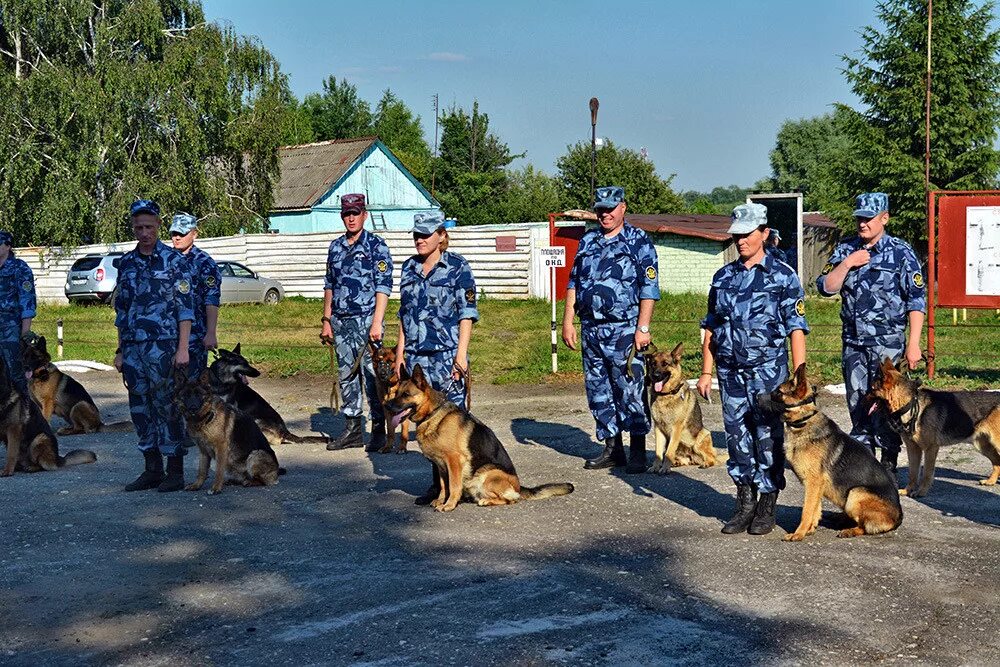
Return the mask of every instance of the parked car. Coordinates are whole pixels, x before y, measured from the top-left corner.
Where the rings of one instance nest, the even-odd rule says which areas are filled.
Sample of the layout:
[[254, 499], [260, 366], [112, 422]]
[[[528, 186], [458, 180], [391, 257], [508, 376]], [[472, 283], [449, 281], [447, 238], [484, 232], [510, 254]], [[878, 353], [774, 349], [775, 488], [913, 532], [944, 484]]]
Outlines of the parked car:
[[124, 253], [120, 252], [89, 254], [76, 260], [68, 272], [64, 290], [65, 295], [70, 302], [97, 302], [110, 304], [117, 284], [119, 260]]
[[222, 261], [217, 264], [222, 277], [221, 292], [221, 303], [228, 303], [251, 302], [273, 305], [278, 303], [284, 296], [284, 291], [279, 281], [261, 276], [238, 262]]

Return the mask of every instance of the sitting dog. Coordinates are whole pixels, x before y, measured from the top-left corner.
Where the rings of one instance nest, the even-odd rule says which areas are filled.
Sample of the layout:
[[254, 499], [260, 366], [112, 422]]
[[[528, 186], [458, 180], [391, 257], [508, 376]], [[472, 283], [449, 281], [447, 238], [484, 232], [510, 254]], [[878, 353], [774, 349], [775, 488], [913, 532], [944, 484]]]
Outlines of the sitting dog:
[[[381, 403], [384, 406], [395, 398], [400, 384], [400, 379], [395, 368], [395, 352], [394, 348], [385, 347], [369, 342], [376, 387]], [[409, 420], [404, 419], [401, 423], [399, 443], [394, 446], [396, 425], [392, 420], [388, 420], [386, 444], [378, 451], [382, 453], [406, 453], [410, 426]]]
[[985, 391], [937, 391], [920, 388], [920, 380], [908, 378], [904, 373], [903, 359], [897, 367], [886, 357], [866, 399], [870, 402], [869, 415], [880, 409], [887, 413], [888, 425], [900, 435], [907, 448], [909, 480], [902, 494], [919, 497], [927, 494], [933, 482], [937, 455], [940, 447], [971, 440], [975, 448], [990, 460], [992, 467], [991, 474], [978, 482], [983, 485], [995, 485], [1000, 475], [1000, 393]]
[[709, 431], [704, 428], [701, 409], [695, 393], [689, 388], [681, 367], [684, 343], [680, 343], [670, 352], [660, 352], [651, 343], [644, 354], [646, 369], [646, 384], [649, 395], [649, 405], [654, 428], [655, 446], [655, 460], [651, 469], [653, 473], [664, 474], [669, 472], [672, 465], [687, 465], [696, 464], [703, 469], [716, 464], [716, 456]]
[[28, 381], [31, 395], [40, 406], [43, 417], [48, 421], [53, 413], [70, 424], [56, 431], [61, 436], [99, 432], [126, 432], [134, 430], [131, 421], [123, 421], [107, 424], [103, 423], [97, 406], [85, 388], [75, 379], [59, 370], [51, 361], [51, 357], [47, 350], [45, 337], [29, 331], [21, 337], [21, 349], [22, 361]]
[[417, 440], [422, 452], [434, 465], [435, 481], [439, 488], [439, 496], [430, 503], [437, 511], [453, 511], [463, 497], [482, 506], [514, 504], [520, 500], [542, 499], [573, 493], [574, 487], [569, 483], [544, 484], [533, 488], [522, 486], [509, 455], [491, 430], [460, 407], [446, 400], [443, 394], [431, 388], [419, 364], [414, 367], [412, 376], [403, 373], [396, 396], [384, 406], [393, 416], [394, 426], [407, 417], [416, 425]]
[[0, 356], [0, 434], [6, 443], [6, 460], [0, 476], [5, 477], [10, 476], [16, 471], [28, 472], [51, 471], [65, 466], [92, 463], [97, 459], [95, 452], [81, 449], [73, 450], [63, 456], [59, 455], [57, 439], [48, 422], [43, 416], [39, 407], [32, 399], [25, 395], [10, 382], [5, 361]]
[[327, 443], [329, 438], [323, 436], [300, 436], [290, 432], [279, 413], [262, 397], [249, 386], [248, 377], [258, 377], [260, 374], [241, 353], [239, 343], [231, 351], [220, 349], [209, 368], [212, 389], [230, 406], [247, 413], [253, 418], [271, 446], [287, 443]]
[[196, 442], [200, 451], [199, 471], [195, 482], [184, 487], [189, 491], [198, 491], [207, 479], [211, 460], [216, 460], [216, 474], [208, 494], [220, 493], [228, 476], [233, 483], [249, 486], [273, 485], [278, 483], [278, 476], [284, 472], [279, 466], [275, 453], [254, 420], [247, 414], [230, 406], [212, 390], [209, 370], [204, 371], [198, 380], [190, 381], [184, 368], [175, 372], [175, 398], [186, 423], [188, 433]]
[[779, 411], [785, 424], [784, 455], [804, 487], [805, 495], [800, 523], [794, 532], [785, 536], [785, 541], [800, 541], [815, 531], [821, 517], [823, 498], [840, 507], [856, 526], [839, 532], [838, 537], [851, 537], [892, 531], [900, 525], [903, 517], [896, 485], [891, 473], [881, 466], [868, 448], [843, 432], [832, 420], [819, 410], [816, 401], [816, 388], [808, 383], [805, 364], [800, 364], [792, 377], [768, 395], [762, 395], [759, 402], [762, 410]]

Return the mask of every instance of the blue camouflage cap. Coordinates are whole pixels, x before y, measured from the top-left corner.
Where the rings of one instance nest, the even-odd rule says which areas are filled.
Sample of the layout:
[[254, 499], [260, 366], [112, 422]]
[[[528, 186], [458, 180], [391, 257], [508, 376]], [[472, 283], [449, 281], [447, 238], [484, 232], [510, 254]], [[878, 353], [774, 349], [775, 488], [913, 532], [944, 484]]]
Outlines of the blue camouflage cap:
[[414, 214], [414, 224], [412, 229], [412, 233], [428, 236], [434, 233], [439, 229], [443, 227], [445, 223], [444, 214], [440, 211], [433, 211], [431, 212], [422, 212]]
[[592, 209], [615, 209], [620, 203], [624, 202], [625, 196], [624, 189], [619, 186], [606, 186], [595, 189], [595, 202]]
[[191, 214], [182, 212], [174, 215], [169, 229], [169, 233], [177, 233], [183, 235], [187, 234], [198, 227], [197, 219]]
[[853, 214], [855, 217], [872, 218], [884, 212], [888, 212], [889, 208], [889, 202], [887, 194], [879, 192], [873, 193], [866, 193], [859, 195], [856, 199], [856, 209]]
[[764, 205], [756, 203], [749, 203], [736, 206], [731, 215], [731, 225], [726, 233], [733, 234], [747, 234], [753, 231], [759, 227], [767, 224], [767, 210]]
[[13, 237], [12, 233], [4, 230], [0, 230], [0, 245], [4, 245], [13, 246]]
[[155, 201], [147, 199], [138, 199], [130, 206], [129, 215], [131, 218], [141, 214], [151, 214], [159, 218], [161, 213], [160, 207]]

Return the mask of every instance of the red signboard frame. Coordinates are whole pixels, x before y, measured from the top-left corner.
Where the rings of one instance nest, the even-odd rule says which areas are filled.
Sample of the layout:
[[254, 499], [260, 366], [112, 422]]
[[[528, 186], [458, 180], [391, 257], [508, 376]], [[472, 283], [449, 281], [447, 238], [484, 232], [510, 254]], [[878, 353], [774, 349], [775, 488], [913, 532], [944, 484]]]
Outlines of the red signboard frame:
[[1000, 190], [984, 190], [980, 191], [928, 191], [928, 317], [928, 375], [933, 378], [935, 369], [935, 307], [968, 308], [1000, 308], [1000, 296], [967, 295], [966, 290], [966, 209], [971, 206], [1000, 206]]
[[561, 246], [566, 248], [566, 265], [556, 269], [556, 279], [555, 296], [557, 300], [565, 298], [569, 277], [581, 239], [586, 230], [586, 221], [572, 221], [572, 224], [565, 226], [556, 226], [557, 219], [562, 215], [557, 213], [549, 213], [550, 241], [550, 246]]

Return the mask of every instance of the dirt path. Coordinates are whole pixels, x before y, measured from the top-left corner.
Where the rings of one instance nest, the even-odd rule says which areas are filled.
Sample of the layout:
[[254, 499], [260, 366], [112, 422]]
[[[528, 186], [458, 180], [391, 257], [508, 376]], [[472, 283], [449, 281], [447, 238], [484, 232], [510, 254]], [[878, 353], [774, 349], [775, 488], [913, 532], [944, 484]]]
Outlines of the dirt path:
[[[479, 387], [474, 411], [504, 439], [524, 482], [572, 481], [578, 490], [569, 497], [505, 508], [462, 506], [446, 515], [412, 503], [429, 482], [429, 464], [416, 452], [401, 456], [327, 452], [320, 446], [283, 445], [277, 454], [290, 473], [273, 489], [229, 488], [220, 496], [120, 492], [142, 464], [131, 434], [62, 438], [61, 448], [91, 447], [100, 457], [95, 465], [0, 480], [4, 547], [0, 554], [0, 664], [244, 665], [637, 664], [996, 664], [1000, 643], [1000, 489], [977, 486], [987, 461], [965, 444], [944, 451], [930, 498], [903, 500], [905, 523], [892, 535], [840, 541], [827, 526], [801, 545], [780, 540], [798, 522], [802, 488], [791, 475], [779, 502], [779, 529], [767, 537], [722, 536], [720, 522], [731, 513], [733, 487], [724, 469], [677, 469], [666, 478], [583, 471], [581, 458], [597, 451], [581, 386]], [[255, 386], [282, 410], [294, 431], [338, 431], [341, 422], [324, 407], [330, 388], [319, 378], [256, 381]], [[124, 389], [114, 373], [80, 375], [110, 420], [127, 417]], [[722, 446], [719, 402], [703, 405], [708, 426]], [[844, 408], [832, 407], [829, 414], [845, 424]], [[193, 455], [186, 460], [189, 479], [197, 466]], [[829, 397], [826, 406], [842, 406], [842, 398]]]

